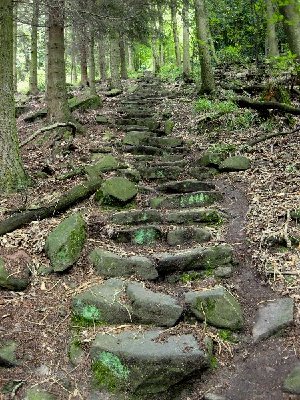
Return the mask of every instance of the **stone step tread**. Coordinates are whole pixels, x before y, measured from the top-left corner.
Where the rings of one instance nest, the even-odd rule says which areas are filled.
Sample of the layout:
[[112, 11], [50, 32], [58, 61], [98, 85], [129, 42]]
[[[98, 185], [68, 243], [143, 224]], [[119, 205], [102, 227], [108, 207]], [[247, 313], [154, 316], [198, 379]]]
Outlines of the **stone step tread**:
[[128, 146], [122, 146], [121, 149], [124, 152], [131, 153], [137, 155], [141, 154], [142, 155], [162, 155], [170, 153], [186, 153], [190, 150], [186, 147], [166, 148], [162, 148], [154, 146], [148, 146], [144, 145], [132, 146], [126, 145]]
[[158, 186], [157, 189], [158, 191], [166, 193], [187, 193], [199, 191], [207, 191], [214, 190], [217, 188], [214, 184], [201, 181], [194, 179], [187, 179], [189, 180], [176, 181], [172, 181]]
[[160, 212], [158, 210], [144, 209], [138, 209], [130, 211], [124, 211], [111, 214], [109, 220], [111, 223], [119, 225], [132, 225], [150, 223], [160, 223], [181, 224], [196, 223], [219, 224], [224, 217], [224, 213], [214, 209], [198, 208], [176, 211], [170, 211], [166, 213]]
[[156, 197], [151, 199], [149, 204], [151, 208], [158, 209], [170, 209], [191, 208], [207, 206], [212, 204], [218, 201], [221, 201], [223, 197], [221, 192], [217, 191], [199, 191], [197, 192], [193, 192], [186, 194], [176, 194], [165, 196]]
[[125, 228], [118, 228], [114, 227], [109, 229], [109, 238], [119, 243], [130, 243], [134, 245], [145, 246], [150, 246], [154, 245], [158, 242], [165, 241], [172, 246], [196, 243], [201, 243], [209, 241], [212, 239], [212, 232], [206, 228], [195, 227], [191, 226], [187, 227], [182, 227], [175, 229], [171, 228], [163, 229], [162, 227], [155, 225], [141, 225], [137, 227]]

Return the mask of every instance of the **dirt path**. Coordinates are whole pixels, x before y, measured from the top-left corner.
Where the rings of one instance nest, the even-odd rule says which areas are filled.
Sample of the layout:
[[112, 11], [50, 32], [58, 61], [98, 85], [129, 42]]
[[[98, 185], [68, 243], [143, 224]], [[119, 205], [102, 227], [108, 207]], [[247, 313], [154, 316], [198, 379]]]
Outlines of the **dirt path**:
[[[59, 399], [123, 399], [122, 395], [113, 395], [93, 386], [90, 351], [95, 347], [95, 338], [100, 337], [101, 354], [110, 352], [102, 347], [101, 339], [113, 336], [122, 338], [117, 335], [152, 331], [163, 326], [162, 342], [192, 334], [197, 340], [197, 347], [204, 348], [204, 335], [212, 340], [214, 350], [209, 362], [211, 369], [193, 368], [190, 376], [184, 376], [189, 367], [188, 350], [179, 368], [173, 350], [168, 350], [167, 360], [175, 365], [172, 373], [163, 376], [168, 367], [162, 368], [158, 356], [156, 362], [164, 382], [153, 376], [153, 371], [138, 372], [135, 378], [142, 379], [135, 398], [193, 400], [209, 399], [207, 392], [222, 396], [219, 400], [286, 400], [300, 397], [284, 394], [282, 388], [283, 380], [297, 363], [297, 327], [290, 327], [279, 334], [258, 342], [253, 341], [252, 330], [260, 304], [283, 297], [273, 291], [252, 264], [253, 245], [250, 245], [246, 232], [246, 216], [248, 209], [247, 189], [233, 173], [220, 175], [212, 180], [210, 168], [200, 168], [198, 162], [204, 147], [188, 136], [169, 108], [175, 94], [154, 78], [150, 77], [139, 82], [132, 92], [114, 99], [108, 99], [102, 117], [108, 118], [104, 123], [95, 125], [95, 114], [89, 126], [89, 135], [75, 140], [75, 152], [58, 160], [56, 175], [60, 175], [71, 156], [73, 165], [99, 161], [108, 154], [116, 158], [120, 167], [112, 168], [104, 172], [104, 179], [108, 180], [115, 176], [135, 181], [140, 191], [134, 201], [112, 207], [91, 199], [70, 211], [83, 213], [89, 227], [88, 239], [82, 254], [75, 266], [64, 273], [40, 275], [38, 271], [41, 266], [49, 268], [49, 261], [42, 250], [46, 236], [63, 218], [57, 218], [36, 222], [1, 239], [2, 248], [0, 254], [4, 258], [22, 248], [31, 258], [31, 286], [22, 293], [0, 291], [0, 331], [2, 340], [16, 341], [19, 364], [13, 368], [0, 368], [0, 388], [15, 380], [16, 394], [2, 394], [3, 399], [23, 399], [29, 388], [41, 388]], [[74, 308], [74, 300], [88, 294], [95, 285], [105, 285], [108, 278], [145, 282], [141, 298], [134, 291], [135, 301], [128, 301], [129, 291], [123, 293], [119, 303], [130, 309], [130, 321], [125, 318], [122, 323], [97, 323], [96, 319], [83, 322], [81, 313]], [[244, 323], [241, 330], [235, 328], [231, 334], [226, 325], [205, 323], [192, 310], [185, 297], [188, 292], [196, 293], [221, 286], [239, 302], [243, 311]], [[88, 258], [94, 249], [120, 256], [123, 274], [104, 270], [104, 260], [99, 265]], [[59, 182], [54, 176], [29, 193], [29, 201], [33, 202], [50, 188], [59, 191], [74, 184], [80, 177]], [[144, 256], [147, 260], [147, 273], [157, 277], [145, 279], [135, 271], [134, 277], [123, 269], [127, 256]], [[166, 295], [173, 305], [172, 312], [182, 307], [174, 322], [164, 323], [171, 312], [164, 309], [166, 296], [160, 305], [157, 294]], [[78, 343], [79, 361], [69, 363], [70, 343]], [[166, 385], [169, 378], [173, 386], [164, 394], [154, 395], [157, 385]], [[142, 341], [136, 361], [143, 359], [147, 368], [146, 348]], [[198, 221], [208, 210], [213, 210], [218, 219]], [[114, 355], [120, 357], [129, 369], [132, 367], [120, 349]], [[214, 264], [208, 264], [204, 255], [208, 250], [213, 256]], [[160, 310], [153, 313], [149, 307], [153, 298]], [[119, 319], [118, 310], [112, 308], [108, 314]], [[5, 206], [23, 199], [11, 198], [4, 202]], [[227, 272], [224, 278], [216, 273], [219, 267]], [[134, 308], [138, 300], [144, 313]], [[34, 158], [33, 167], [40, 165], [40, 160]], [[190, 250], [198, 251], [191, 261]], [[182, 104], [189, 99], [181, 94]], [[138, 263], [140, 274], [145, 272]], [[94, 307], [90, 300], [85, 305]], [[145, 393], [143, 387], [149, 388], [149, 393]], [[143, 303], [143, 296], [150, 299]], [[225, 223], [220, 225], [221, 216]], [[193, 216], [186, 214], [193, 211]]]

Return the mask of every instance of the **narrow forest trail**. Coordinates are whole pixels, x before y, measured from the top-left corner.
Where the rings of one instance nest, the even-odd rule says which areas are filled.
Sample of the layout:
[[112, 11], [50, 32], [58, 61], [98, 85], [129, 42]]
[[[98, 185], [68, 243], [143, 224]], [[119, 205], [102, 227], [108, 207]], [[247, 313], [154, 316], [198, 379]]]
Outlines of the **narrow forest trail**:
[[[204, 154], [187, 135], [180, 135], [180, 129], [173, 130], [175, 119], [167, 101], [175, 95], [156, 78], [145, 75], [130, 92], [111, 100], [114, 122], [119, 130], [119, 140], [109, 137], [99, 141], [91, 154], [95, 164], [88, 172], [91, 176], [101, 167], [105, 174], [105, 190], [92, 199], [71, 210], [81, 212], [88, 221], [88, 240], [83, 253], [76, 266], [66, 273], [34, 276], [31, 287], [22, 295], [4, 295], [7, 318], [3, 318], [7, 339], [19, 339], [21, 365], [4, 370], [4, 382], [13, 381], [23, 382], [15, 397], [22, 399], [30, 387], [44, 389], [53, 396], [41, 395], [40, 399], [106, 399], [259, 400], [299, 399], [283, 392], [283, 381], [297, 363], [297, 357], [292, 343], [293, 327], [293, 301], [274, 293], [251, 264], [251, 249], [245, 230], [248, 202], [243, 185], [224, 174], [213, 177], [213, 168], [200, 166], [199, 160]], [[98, 123], [106, 125], [111, 118], [98, 114]], [[122, 395], [127, 389], [134, 393]], [[259, 308], [263, 314], [258, 318]]]

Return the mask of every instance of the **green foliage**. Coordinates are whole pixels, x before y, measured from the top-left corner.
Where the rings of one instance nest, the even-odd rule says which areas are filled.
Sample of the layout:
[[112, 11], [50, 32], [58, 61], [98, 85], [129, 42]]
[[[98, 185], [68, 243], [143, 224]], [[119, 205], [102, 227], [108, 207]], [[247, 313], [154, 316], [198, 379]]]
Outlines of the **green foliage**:
[[217, 369], [219, 365], [219, 364], [218, 360], [216, 356], [211, 356], [210, 359], [210, 368], [213, 369]]
[[201, 275], [200, 273], [195, 271], [190, 271], [192, 272], [187, 272], [182, 274], [180, 278], [180, 280], [183, 284], [187, 284], [187, 283], [195, 281], [201, 279]]
[[234, 153], [236, 150], [236, 146], [232, 144], [222, 143], [218, 143], [211, 145], [208, 150], [209, 151], [210, 151], [221, 154], [226, 156], [230, 154], [230, 153]]
[[229, 100], [221, 101], [217, 100], [213, 101], [204, 97], [199, 99], [198, 99], [195, 105], [195, 109], [198, 113], [199, 112], [211, 111], [219, 113], [224, 113], [224, 114], [233, 112], [237, 110], [238, 108], [236, 104], [233, 101]]
[[297, 61], [297, 56], [290, 51], [286, 51], [285, 53], [280, 55], [281, 56], [272, 57], [267, 60], [266, 59], [266, 64], [269, 65], [271, 72], [273, 76], [278, 76], [282, 74], [283, 73], [288, 73], [288, 72], [294, 75], [298, 74], [300, 71], [300, 67], [298, 62]]
[[240, 45], [229, 45], [219, 50], [217, 54], [218, 58], [220, 62], [229, 65], [242, 63], [240, 62], [242, 61], [246, 62], [246, 58], [242, 56], [242, 46]]
[[182, 76], [182, 69], [175, 66], [174, 65], [173, 63], [168, 63], [161, 67], [161, 69], [159, 75], [162, 79], [166, 79], [172, 81], [174, 81], [178, 79]]
[[231, 331], [227, 329], [222, 329], [218, 331], [218, 335], [223, 341], [232, 342], [232, 343], [236, 342], [235, 337], [234, 339], [233, 335], [232, 331]]

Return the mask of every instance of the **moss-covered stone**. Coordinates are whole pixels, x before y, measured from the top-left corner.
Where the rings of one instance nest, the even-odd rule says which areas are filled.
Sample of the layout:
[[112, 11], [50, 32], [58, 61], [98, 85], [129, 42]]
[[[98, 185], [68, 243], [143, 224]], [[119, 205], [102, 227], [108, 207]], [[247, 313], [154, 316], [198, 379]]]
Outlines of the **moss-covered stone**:
[[101, 98], [97, 95], [84, 94], [77, 97], [74, 97], [68, 100], [69, 107], [71, 111], [74, 111], [79, 109], [82, 110], [92, 109], [96, 109], [102, 106], [102, 102]]
[[120, 243], [132, 243], [132, 244], [148, 246], [155, 244], [158, 240], [162, 238], [162, 231], [158, 227], [152, 226], [142, 226], [142, 227], [126, 229], [119, 229], [115, 230], [111, 237], [111, 238]]
[[182, 172], [182, 168], [178, 166], [159, 166], [139, 168], [139, 171], [143, 179], [147, 180], [152, 181], [152, 180], [165, 181], [178, 178]]
[[161, 192], [168, 193], [190, 193], [200, 191], [208, 191], [213, 190], [215, 189], [215, 185], [206, 182], [200, 181], [193, 179], [187, 179], [189, 180], [175, 181], [169, 182], [165, 184], [160, 185], [157, 189]]
[[118, 254], [114, 253], [98, 248], [97, 248], [90, 254], [89, 258], [95, 268], [97, 273], [105, 277], [126, 277], [134, 275], [140, 278], [152, 280], [157, 278], [158, 274], [154, 264], [149, 258], [139, 256], [125, 257]]
[[101, 204], [108, 205], [120, 204], [125, 204], [134, 199], [138, 192], [136, 185], [132, 182], [125, 178], [119, 177], [114, 177], [107, 180], [102, 184], [101, 188], [102, 196], [101, 200]]
[[85, 222], [81, 215], [77, 213], [72, 215], [60, 223], [47, 237], [45, 245], [45, 251], [51, 262], [54, 271], [63, 271], [72, 266], [79, 258], [87, 237], [87, 227]]
[[298, 395], [300, 395], [300, 364], [293, 369], [284, 381], [283, 386], [284, 391], [290, 393]]
[[211, 224], [220, 224], [223, 219], [221, 214], [217, 210], [209, 209], [204, 209], [200, 208], [198, 209], [191, 209], [187, 210], [177, 211], [168, 212], [165, 216], [165, 221], [169, 223], [178, 224], [200, 223]]
[[124, 296], [126, 287], [125, 283], [119, 279], [109, 279], [103, 284], [93, 286], [85, 291], [74, 297], [72, 305], [72, 308], [74, 316], [80, 318], [82, 322], [85, 321], [98, 324], [107, 323], [105, 324], [131, 323], [131, 308], [122, 302], [122, 297]]
[[207, 367], [207, 357], [205, 353], [199, 346], [193, 335], [183, 335], [171, 336], [162, 341], [158, 340], [159, 336], [163, 331], [159, 330], [153, 330], [142, 332], [138, 331], [124, 332], [113, 334], [101, 334], [97, 336], [91, 347], [91, 353], [94, 375], [100, 388], [106, 389], [110, 392], [115, 392], [124, 394], [129, 392], [129, 399], [132, 395], [139, 396], [136, 398], [151, 398], [150, 395], [166, 392], [172, 386], [181, 381], [195, 371], [199, 371]]
[[203, 228], [182, 228], [174, 230], [168, 232], [167, 237], [167, 241], [169, 245], [174, 246], [185, 244], [192, 242], [200, 243], [205, 242], [210, 240], [212, 236], [211, 232], [207, 229]]
[[47, 114], [47, 109], [41, 109], [36, 111], [35, 111], [27, 115], [24, 119], [25, 122], [33, 122], [38, 119], [41, 119], [46, 118]]
[[150, 139], [149, 142], [150, 145], [159, 147], [164, 148], [174, 148], [179, 147], [183, 145], [183, 141], [181, 138], [173, 137], [156, 137]]
[[202, 167], [214, 167], [218, 168], [219, 166], [226, 156], [223, 153], [215, 151], [210, 150], [202, 154], [201, 158], [198, 160], [198, 164]]
[[246, 170], [250, 168], [250, 161], [247, 157], [241, 156], [232, 156], [234, 157], [229, 157], [224, 160], [219, 166], [219, 169], [222, 171], [234, 172], [237, 171], [242, 171]]
[[149, 131], [133, 131], [126, 133], [126, 134], [123, 140], [123, 142], [124, 144], [133, 146], [142, 145], [147, 145], [150, 137], [154, 134]]
[[13, 341], [8, 341], [4, 342], [0, 342], [0, 367], [4, 367], [8, 368], [11, 367], [15, 367], [18, 363], [16, 357], [16, 355], [17, 343]]
[[213, 204], [213, 203], [222, 199], [222, 194], [217, 191], [204, 191], [200, 192], [196, 192], [187, 194], [172, 195], [167, 197], [158, 197], [150, 200], [150, 206], [153, 208], [167, 209], [186, 208], [192, 208], [205, 206]]
[[109, 155], [102, 156], [102, 157], [97, 163], [90, 165], [86, 166], [85, 169], [86, 173], [92, 178], [101, 176], [102, 173], [106, 172], [113, 171], [119, 168], [119, 162], [116, 158], [109, 154]]
[[104, 94], [106, 95], [104, 96], [109, 97], [115, 97], [120, 95], [124, 92], [123, 91], [122, 89], [112, 89]]
[[188, 292], [185, 297], [185, 301], [189, 304], [194, 315], [201, 320], [209, 324], [219, 328], [224, 328], [234, 330], [238, 330], [242, 328], [244, 322], [243, 317], [242, 309], [237, 299], [230, 294], [224, 287], [216, 287], [212, 289], [202, 291]]
[[105, 115], [98, 115], [97, 114], [96, 119], [97, 124], [104, 125], [106, 125], [110, 123], [110, 122], [109, 118]]
[[85, 354], [84, 350], [82, 348], [81, 344], [79, 340], [75, 338], [73, 338], [70, 343], [69, 346], [68, 353], [70, 361], [72, 365], [77, 366], [84, 360]]
[[162, 222], [162, 217], [160, 213], [156, 210], [131, 210], [133, 211], [115, 213], [111, 215], [111, 219], [112, 223], [119, 225], [132, 225], [148, 223]]

